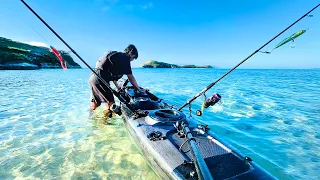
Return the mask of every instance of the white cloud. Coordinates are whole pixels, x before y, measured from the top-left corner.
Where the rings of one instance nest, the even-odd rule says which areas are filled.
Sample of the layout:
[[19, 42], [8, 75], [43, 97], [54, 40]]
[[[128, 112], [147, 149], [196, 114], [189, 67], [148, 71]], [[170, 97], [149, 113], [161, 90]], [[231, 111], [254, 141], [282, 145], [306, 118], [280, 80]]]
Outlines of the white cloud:
[[118, 4], [118, 0], [96, 0], [96, 2], [98, 2], [102, 8], [101, 7], [101, 11], [106, 11], [110, 10], [112, 6], [114, 6], [117, 2]]
[[117, 0], [93, 0], [93, 2], [100, 3], [116, 3], [119, 1]]
[[49, 47], [49, 45], [46, 45], [48, 44], [41, 42], [32, 41], [28, 42], [22, 42], [24, 43], [35, 46], [45, 47]]
[[110, 6], [104, 6], [102, 9], [102, 11], [106, 11], [110, 9]]
[[117, 0], [104, 0], [105, 2], [112, 3], [117, 3], [119, 1]]
[[141, 6], [142, 9], [145, 9], [153, 7], [153, 3], [150, 2], [150, 3], [142, 5]]
[[133, 5], [131, 4], [126, 4], [125, 7], [126, 9], [131, 10], [133, 9]]

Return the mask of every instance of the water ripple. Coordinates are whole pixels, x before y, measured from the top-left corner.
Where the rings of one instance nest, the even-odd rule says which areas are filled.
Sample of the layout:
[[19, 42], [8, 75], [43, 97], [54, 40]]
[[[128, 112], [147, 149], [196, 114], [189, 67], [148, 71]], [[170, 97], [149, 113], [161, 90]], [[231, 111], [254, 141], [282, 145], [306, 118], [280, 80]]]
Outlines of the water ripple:
[[[23, 71], [0, 71], [0, 166], [0, 179], [147, 179], [157, 179], [157, 177], [147, 164], [131, 140], [120, 118], [116, 118], [111, 122], [105, 122], [101, 117], [102, 111], [100, 107], [92, 119], [88, 119], [89, 95], [88, 78], [91, 73], [86, 69], [71, 69], [67, 71], [51, 70]], [[217, 92], [222, 96], [222, 103], [207, 109], [201, 117], [191, 116], [196, 121], [208, 124], [214, 132], [246, 155], [250, 156], [253, 160], [280, 179], [317, 179], [320, 159], [320, 124], [318, 123], [320, 115], [320, 70], [236, 70], [206, 93], [207, 97]], [[140, 86], [149, 89], [160, 97], [174, 103], [178, 107], [200, 91], [227, 71], [222, 69], [133, 69]], [[200, 109], [204, 98], [200, 96], [192, 105], [193, 112]], [[187, 107], [184, 111], [189, 114]]]

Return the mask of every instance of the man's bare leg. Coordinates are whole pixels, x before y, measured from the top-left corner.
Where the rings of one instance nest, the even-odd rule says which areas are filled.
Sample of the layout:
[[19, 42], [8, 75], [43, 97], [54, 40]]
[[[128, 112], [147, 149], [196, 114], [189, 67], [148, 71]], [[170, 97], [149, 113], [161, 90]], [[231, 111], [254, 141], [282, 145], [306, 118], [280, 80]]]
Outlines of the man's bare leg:
[[107, 102], [106, 104], [105, 102], [106, 110], [104, 110], [104, 116], [106, 117], [110, 117], [110, 116], [112, 113], [110, 109], [111, 105], [115, 103], [113, 102]]
[[101, 102], [100, 104], [93, 102], [91, 102], [89, 110], [89, 117], [88, 115], [89, 119], [91, 119], [95, 109], [101, 105]]
[[91, 102], [90, 110], [91, 109], [93, 111], [102, 104], [100, 103]]

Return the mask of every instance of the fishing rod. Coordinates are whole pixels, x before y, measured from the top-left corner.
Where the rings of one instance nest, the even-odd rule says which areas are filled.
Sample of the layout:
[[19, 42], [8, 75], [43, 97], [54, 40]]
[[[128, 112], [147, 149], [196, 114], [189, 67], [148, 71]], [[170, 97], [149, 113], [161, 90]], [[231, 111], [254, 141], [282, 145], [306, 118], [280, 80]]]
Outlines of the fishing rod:
[[180, 111], [186, 106], [190, 104], [196, 99], [207, 91], [211, 88], [218, 82], [221, 80], [239, 66], [250, 58], [257, 53], [271, 42], [282, 34], [305, 17], [310, 13], [320, 6], [320, 4], [319, 4], [312, 9], [297, 20], [281, 32], [273, 38], [263, 45], [258, 49], [255, 51], [242, 61], [233, 68], [226, 73], [218, 79], [212, 83], [210, 84], [199, 93], [193, 97], [184, 104], [178, 109]]
[[133, 108], [132, 108], [130, 104], [128, 104], [126, 100], [116, 91], [111, 88], [109, 84], [86, 63], [75, 50], [66, 43], [63, 38], [60, 37], [59, 34], [54, 31], [36, 12], [23, 0], [20, 1], [39, 19], [42, 23], [46, 25], [46, 27], [50, 29], [65, 45], [86, 65], [103, 83], [119, 100], [123, 103], [133, 112], [135, 112]]

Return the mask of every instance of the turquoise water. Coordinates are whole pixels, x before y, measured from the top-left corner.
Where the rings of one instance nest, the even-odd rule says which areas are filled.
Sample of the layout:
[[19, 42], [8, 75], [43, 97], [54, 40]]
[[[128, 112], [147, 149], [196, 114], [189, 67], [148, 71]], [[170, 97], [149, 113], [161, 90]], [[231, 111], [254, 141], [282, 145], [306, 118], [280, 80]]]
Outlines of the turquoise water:
[[[0, 71], [0, 179], [11, 179], [15, 178], [32, 179], [95, 179], [157, 179], [157, 177], [147, 164], [130, 138], [120, 118], [116, 117], [111, 121], [104, 120], [101, 116], [103, 108], [99, 108], [92, 119], [88, 119], [89, 96], [88, 79], [91, 72], [87, 69], [71, 69], [67, 70]], [[200, 97], [192, 105], [192, 118], [196, 121], [208, 124], [214, 132], [244, 154], [249, 156], [262, 167], [280, 179], [319, 179], [318, 170], [320, 166], [320, 70], [236, 70], [207, 92], [208, 97], [217, 91], [222, 97], [222, 103], [207, 109], [202, 117], [198, 117], [193, 113], [199, 109], [204, 98]], [[222, 69], [134, 69], [133, 71], [141, 87], [147, 88], [160, 97], [169, 100], [178, 106], [182, 104], [227, 71]], [[185, 113], [190, 112], [185, 107]]]

